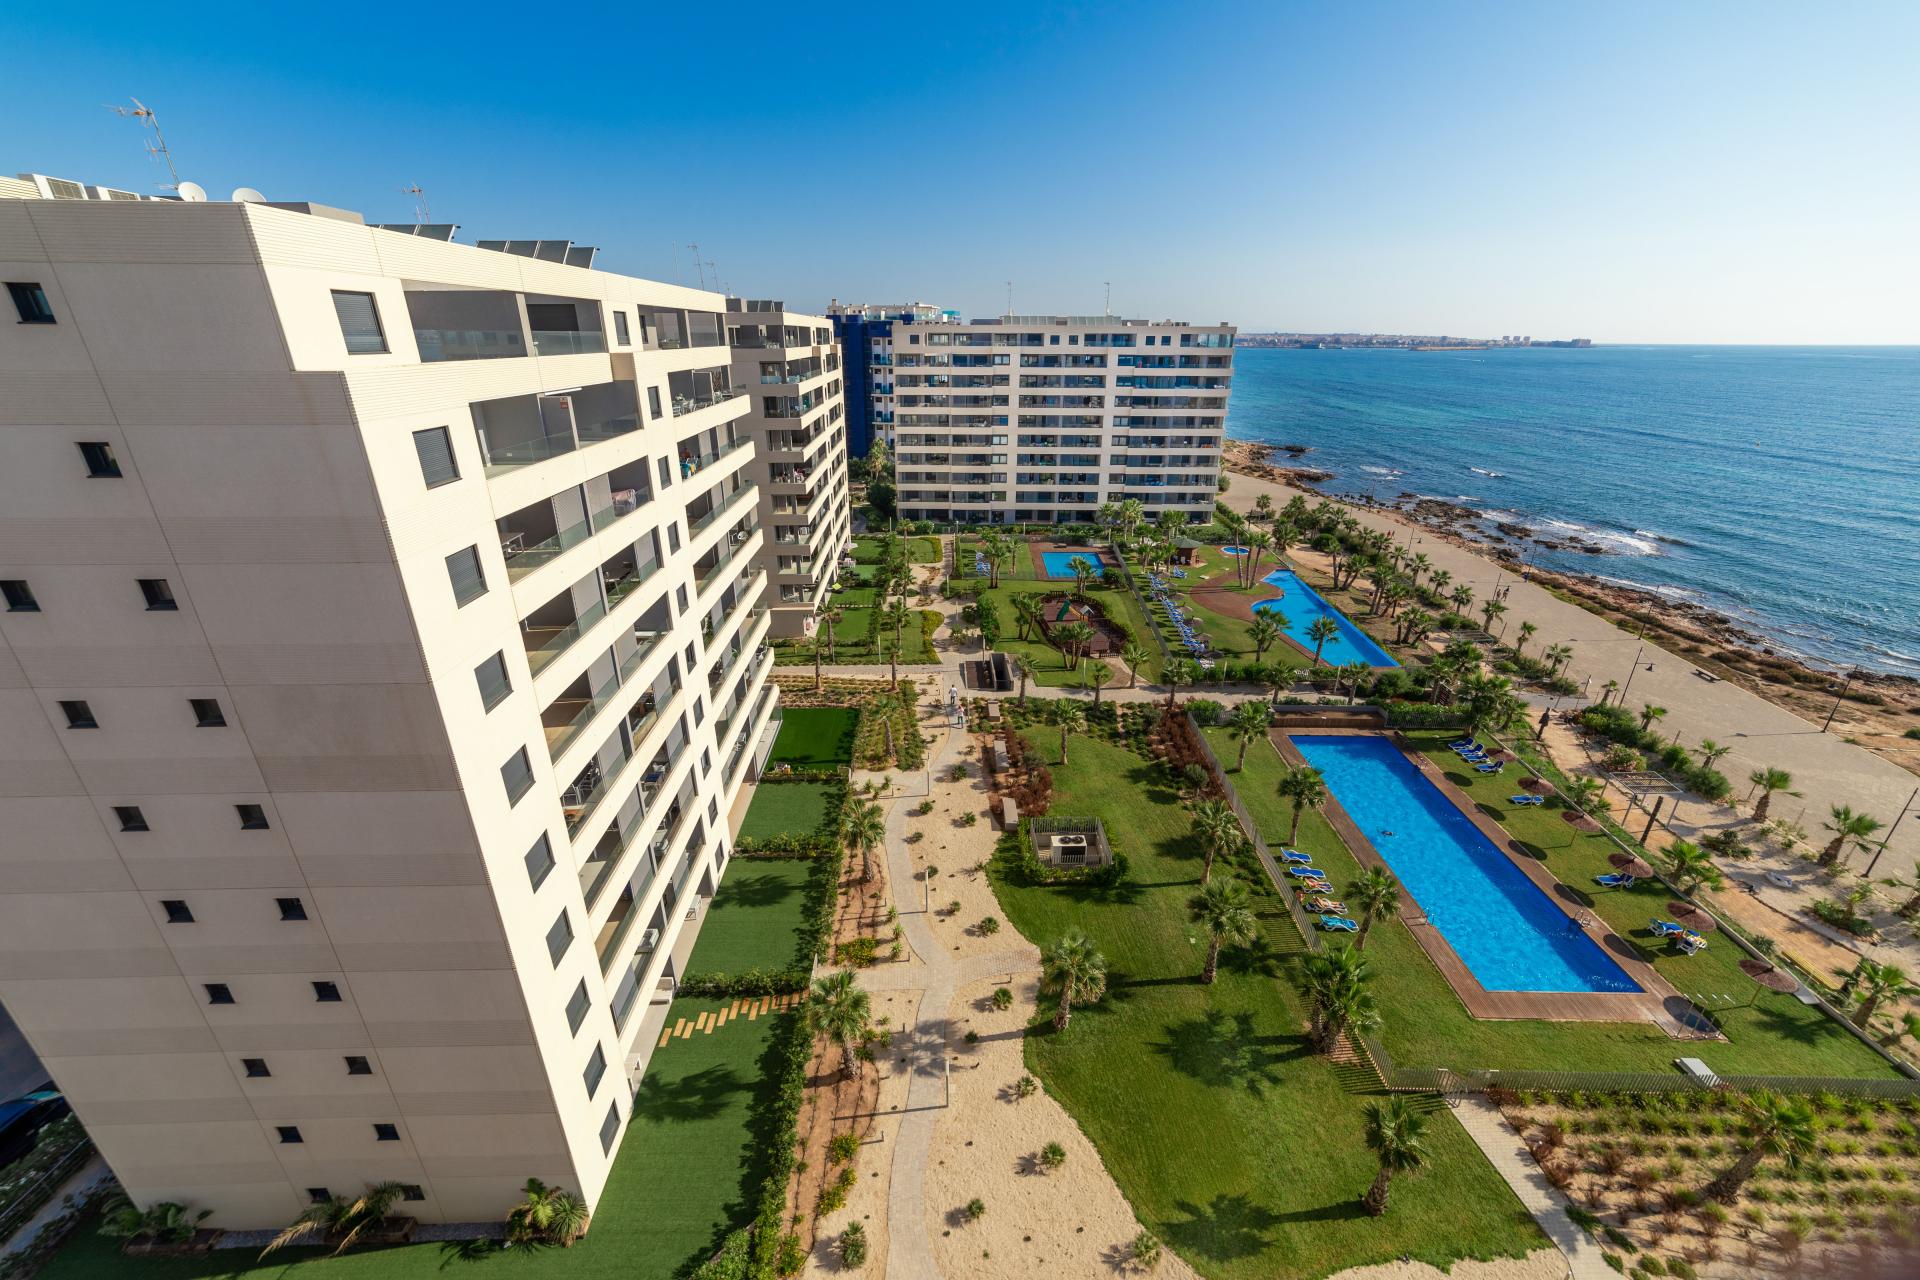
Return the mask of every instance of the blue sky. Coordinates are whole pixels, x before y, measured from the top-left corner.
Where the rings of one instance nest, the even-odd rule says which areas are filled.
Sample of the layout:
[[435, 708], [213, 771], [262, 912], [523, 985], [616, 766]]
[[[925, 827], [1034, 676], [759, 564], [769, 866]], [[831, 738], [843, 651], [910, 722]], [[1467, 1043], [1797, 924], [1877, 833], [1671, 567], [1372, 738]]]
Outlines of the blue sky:
[[1109, 280], [1116, 312], [1267, 328], [1589, 336], [1601, 341], [1920, 342], [1920, 5], [1373, 5], [758, 5], [733, 4], [290, 7], [10, 6], [0, 24], [11, 67], [36, 73], [0, 100], [0, 166], [146, 190], [159, 179], [136, 126], [103, 109], [134, 94], [159, 110], [181, 171], [221, 197], [236, 185], [353, 208], [378, 221], [411, 219], [410, 182], [426, 188], [435, 219], [462, 223], [461, 238], [550, 237], [600, 245], [607, 268], [694, 283], [692, 241], [731, 290], [811, 307], [840, 300], [928, 300], [976, 314], [1016, 311], [1098, 312]]

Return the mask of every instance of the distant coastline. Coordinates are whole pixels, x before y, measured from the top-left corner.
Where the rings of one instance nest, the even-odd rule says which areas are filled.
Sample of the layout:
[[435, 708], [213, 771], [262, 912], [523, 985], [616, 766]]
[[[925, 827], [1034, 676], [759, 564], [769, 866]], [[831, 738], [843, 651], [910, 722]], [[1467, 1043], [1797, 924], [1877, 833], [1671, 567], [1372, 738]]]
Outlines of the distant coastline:
[[1257, 349], [1367, 350], [1404, 350], [1420, 352], [1547, 348], [1560, 349], [1593, 347], [1592, 340], [1587, 338], [1535, 339], [1528, 335], [1503, 335], [1499, 337], [1476, 337], [1371, 333], [1310, 333], [1269, 331], [1265, 332], [1242, 332], [1236, 336], [1236, 346]]

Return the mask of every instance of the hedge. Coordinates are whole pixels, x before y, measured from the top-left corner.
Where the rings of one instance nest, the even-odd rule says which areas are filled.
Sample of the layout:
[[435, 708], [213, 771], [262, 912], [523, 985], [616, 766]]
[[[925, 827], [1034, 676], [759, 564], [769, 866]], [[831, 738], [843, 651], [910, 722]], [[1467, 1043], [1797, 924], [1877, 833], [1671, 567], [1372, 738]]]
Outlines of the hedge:
[[1583, 727], [1612, 741], [1641, 751], [1678, 775], [1689, 790], [1709, 801], [1724, 800], [1731, 792], [1731, 785], [1725, 775], [1715, 769], [1698, 764], [1685, 749], [1640, 726], [1638, 718], [1623, 706], [1594, 704], [1580, 711], [1579, 721]]
[[808, 971], [790, 968], [777, 970], [750, 969], [737, 974], [691, 972], [677, 984], [676, 995], [721, 998], [788, 994], [805, 990], [809, 981]]
[[1025, 887], [1069, 884], [1111, 887], [1125, 881], [1128, 871], [1126, 855], [1116, 852], [1109, 864], [1099, 867], [1055, 868], [1041, 863], [1031, 848], [1030, 820], [1022, 818], [1016, 832], [1003, 836], [996, 854], [1012, 879]]

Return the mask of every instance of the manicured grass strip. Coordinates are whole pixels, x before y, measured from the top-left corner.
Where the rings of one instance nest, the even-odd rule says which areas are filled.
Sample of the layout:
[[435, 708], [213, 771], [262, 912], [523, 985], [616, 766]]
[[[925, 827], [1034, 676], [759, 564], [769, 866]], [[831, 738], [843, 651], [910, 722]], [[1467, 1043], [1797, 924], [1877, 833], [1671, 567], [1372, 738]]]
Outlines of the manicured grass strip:
[[816, 768], [850, 764], [858, 715], [857, 709], [849, 707], [801, 707], [784, 709], [782, 727], [769, 758], [769, 763], [787, 763], [797, 768]]
[[757, 787], [738, 834], [743, 838], [762, 839], [786, 833], [802, 836], [813, 834], [825, 820], [836, 784], [815, 782], [773, 782], [764, 782]]
[[1145, 1224], [1205, 1275], [1223, 1280], [1307, 1280], [1349, 1267], [1409, 1256], [1443, 1267], [1462, 1257], [1518, 1256], [1546, 1243], [1531, 1220], [1447, 1111], [1436, 1106], [1429, 1120], [1430, 1169], [1395, 1183], [1391, 1211], [1381, 1220], [1364, 1216], [1358, 1202], [1376, 1167], [1363, 1142], [1365, 1091], [1377, 1087], [1364, 1067], [1334, 1065], [1306, 1049], [1302, 1006], [1284, 974], [1300, 944], [1271, 893], [1257, 898], [1262, 935], [1255, 947], [1228, 949], [1214, 987], [1197, 984], [1206, 945], [1187, 917], [1187, 901], [1196, 889], [1202, 859], [1180, 796], [1165, 785], [1161, 769], [1122, 747], [1078, 735], [1070, 741], [1070, 763], [1058, 764], [1058, 734], [1042, 727], [1029, 735], [1055, 778], [1054, 816], [1097, 816], [1131, 865], [1129, 881], [1114, 889], [1018, 887], [995, 868], [995, 886], [1008, 919], [1026, 936], [1045, 947], [1070, 928], [1085, 929], [1109, 961], [1109, 994], [1100, 1005], [1078, 1009], [1066, 1034], [1040, 1028], [1026, 1040], [1027, 1062], [1086, 1131]]
[[[705, 921], [687, 967], [687, 973], [738, 973], [753, 968], [768, 970], [807, 965], [808, 959], [799, 936], [806, 898], [806, 887], [816, 865], [808, 860], [740, 857], [731, 860]], [[761, 788], [760, 792], [792, 790], [812, 784], [783, 783]]]
[[[1718, 938], [1693, 958], [1652, 946], [1649, 918], [1662, 913], [1669, 894], [1657, 883], [1626, 892], [1602, 890], [1591, 879], [1612, 870], [1605, 858], [1616, 847], [1602, 837], [1577, 834], [1561, 820], [1556, 801], [1536, 808], [1508, 804], [1523, 773], [1513, 765], [1490, 778], [1464, 769], [1445, 745], [1451, 733], [1411, 735], [1415, 743], [1564, 882], [1592, 899], [1589, 909], [1642, 948], [1658, 970], [1683, 994], [1724, 994], [1736, 1002], [1702, 1001], [1719, 1018], [1728, 1041], [1677, 1041], [1646, 1023], [1559, 1023], [1542, 1020], [1484, 1021], [1471, 1018], [1410, 933], [1397, 922], [1375, 928], [1366, 948], [1378, 969], [1392, 978], [1376, 990], [1385, 1022], [1382, 1041], [1398, 1065], [1665, 1072], [1679, 1055], [1699, 1057], [1719, 1073], [1755, 1075], [1893, 1076], [1886, 1063], [1819, 1012], [1788, 996], [1765, 992], [1736, 968], [1743, 951]], [[1222, 728], [1204, 731], [1271, 848], [1285, 844], [1292, 812], [1275, 791], [1283, 763], [1270, 742], [1253, 742], [1243, 772], [1232, 771], [1239, 745]], [[1296, 845], [1329, 872], [1337, 897], [1359, 874], [1359, 865], [1321, 815], [1306, 813]]]

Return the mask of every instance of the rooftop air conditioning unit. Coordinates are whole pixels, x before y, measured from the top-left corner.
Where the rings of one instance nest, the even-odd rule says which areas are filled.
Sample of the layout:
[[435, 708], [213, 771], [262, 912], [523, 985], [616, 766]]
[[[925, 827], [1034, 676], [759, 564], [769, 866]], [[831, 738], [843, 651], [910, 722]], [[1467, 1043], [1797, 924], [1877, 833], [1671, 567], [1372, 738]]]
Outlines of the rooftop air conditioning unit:
[[732, 536], [733, 543], [745, 543], [751, 536], [753, 530], [738, 530]]
[[655, 949], [660, 941], [660, 930], [656, 928], [650, 928], [644, 931], [641, 941], [641, 950], [648, 951]]
[[1054, 848], [1085, 848], [1087, 844], [1087, 837], [1081, 833], [1063, 833], [1055, 836], [1053, 840]]
[[93, 199], [111, 201], [139, 201], [145, 198], [138, 193], [96, 185], [87, 188], [89, 193]]
[[38, 174], [27, 173], [19, 175], [21, 179], [34, 185], [42, 197], [48, 199], [83, 200], [89, 198], [86, 189], [82, 184], [69, 180]]

